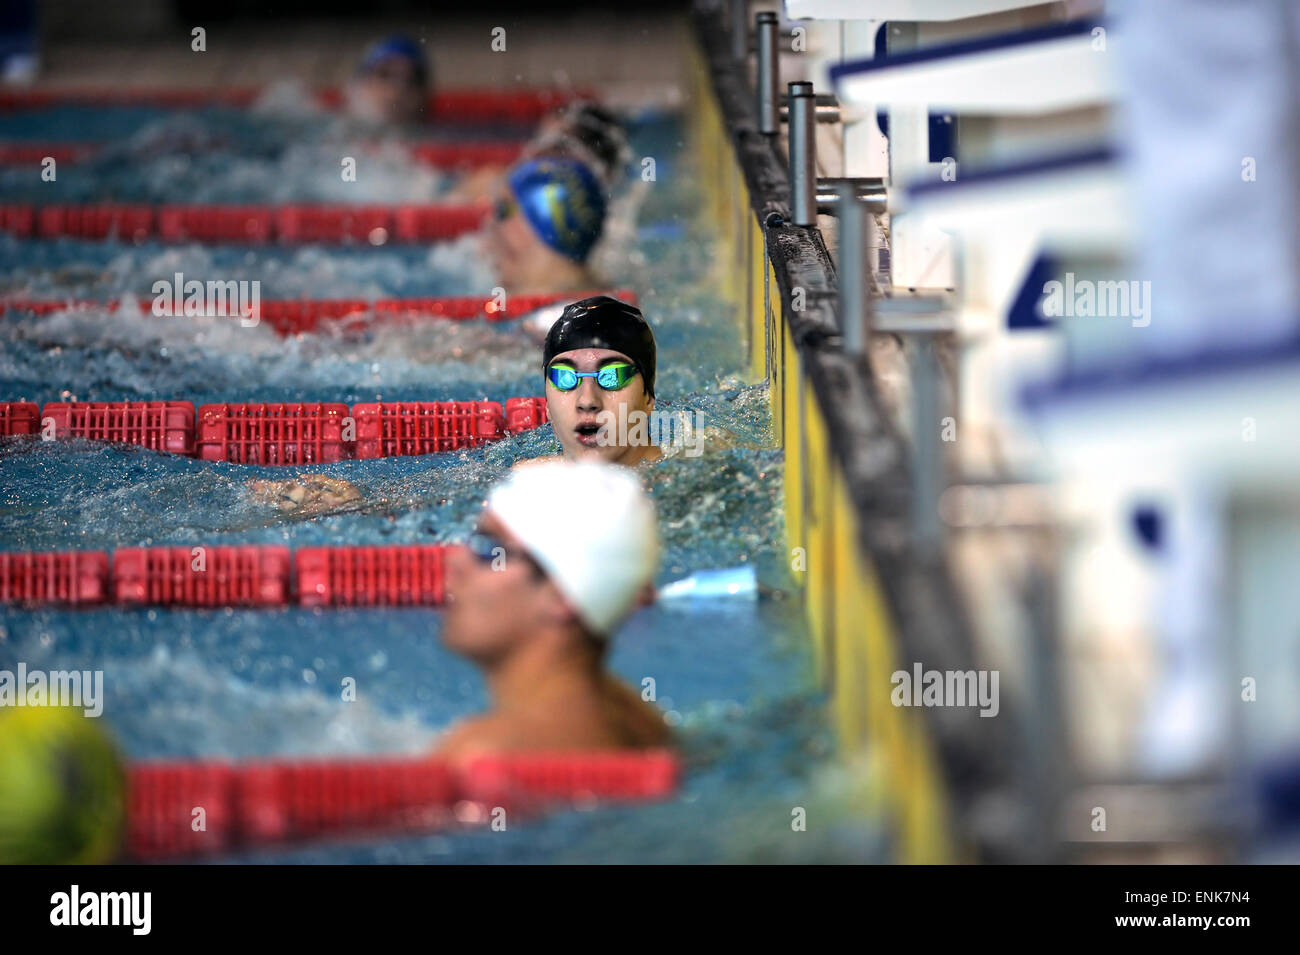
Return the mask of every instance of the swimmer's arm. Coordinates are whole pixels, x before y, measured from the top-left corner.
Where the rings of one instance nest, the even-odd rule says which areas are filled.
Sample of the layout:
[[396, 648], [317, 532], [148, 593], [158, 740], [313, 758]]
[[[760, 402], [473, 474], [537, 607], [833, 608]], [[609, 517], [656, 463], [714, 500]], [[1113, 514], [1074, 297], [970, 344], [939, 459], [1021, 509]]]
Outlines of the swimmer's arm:
[[283, 510], [303, 509], [314, 510], [338, 506], [361, 498], [361, 491], [351, 482], [321, 474], [308, 474], [298, 478], [267, 480], [256, 479], [248, 482], [247, 486], [255, 498], [265, 503], [273, 504]]

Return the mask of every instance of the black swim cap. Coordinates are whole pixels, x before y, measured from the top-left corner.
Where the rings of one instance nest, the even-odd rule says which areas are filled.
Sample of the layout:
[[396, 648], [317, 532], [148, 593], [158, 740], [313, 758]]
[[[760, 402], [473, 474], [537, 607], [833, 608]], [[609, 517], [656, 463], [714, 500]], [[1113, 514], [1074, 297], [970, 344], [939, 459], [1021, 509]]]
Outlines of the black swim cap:
[[592, 102], [572, 103], [554, 115], [559, 127], [534, 139], [528, 147], [528, 156], [572, 156], [582, 161], [598, 174], [607, 189], [620, 184], [631, 157], [631, 150], [626, 132], [620, 120], [604, 107]]
[[656, 345], [652, 331], [639, 308], [607, 296], [594, 296], [569, 304], [550, 329], [545, 342], [543, 356], [543, 375], [555, 356], [568, 351], [589, 348], [608, 349], [626, 354], [636, 365], [642, 376], [646, 393], [653, 398], [656, 363]]
[[612, 113], [596, 103], [584, 102], [571, 107], [567, 115], [569, 133], [576, 141], [589, 150], [605, 171], [607, 180], [618, 180], [627, 163], [630, 152], [627, 135], [619, 119]]

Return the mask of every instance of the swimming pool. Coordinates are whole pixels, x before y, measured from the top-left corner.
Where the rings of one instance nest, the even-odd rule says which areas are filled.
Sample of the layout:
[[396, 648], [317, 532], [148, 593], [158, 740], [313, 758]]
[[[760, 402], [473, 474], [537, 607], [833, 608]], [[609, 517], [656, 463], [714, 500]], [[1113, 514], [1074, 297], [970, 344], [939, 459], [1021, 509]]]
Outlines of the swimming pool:
[[[226, 860], [354, 862], [884, 860], [889, 848], [883, 833], [847, 809], [855, 792], [835, 763], [798, 600], [778, 598], [650, 608], [637, 614], [616, 640], [611, 668], [634, 685], [652, 676], [661, 709], [682, 734], [688, 770], [679, 796], [659, 806], [573, 810], [501, 832], [471, 831], [271, 849]], [[417, 753], [451, 722], [484, 706], [484, 688], [473, 669], [438, 645], [439, 615], [431, 610], [293, 610], [276, 611], [5, 610], [0, 618], [0, 667], [104, 669], [106, 721], [132, 758]], [[332, 401], [490, 399], [541, 393], [538, 349], [509, 326], [472, 322], [334, 329], [284, 340], [265, 326], [248, 329], [210, 319], [164, 319], [92, 310], [1, 320], [0, 389], [8, 400]], [[365, 544], [439, 543], [464, 537], [489, 487], [516, 459], [559, 450], [549, 426], [475, 450], [438, 456], [357, 461], [303, 469], [347, 478], [363, 490], [363, 499], [311, 518], [286, 515], [249, 497], [244, 482], [285, 472], [161, 456], [141, 449], [9, 439], [0, 442], [0, 540], [7, 551], [200, 543]], [[635, 156], [655, 156], [658, 176], [641, 209], [635, 254], [606, 275], [610, 285], [634, 288], [658, 336], [660, 409], [703, 412], [708, 438], [703, 457], [675, 456], [645, 471], [666, 545], [660, 583], [699, 569], [753, 562], [766, 586], [791, 594], [781, 523], [782, 456], [772, 440], [765, 387], [746, 383], [734, 307], [719, 289], [711, 223], [701, 220], [695, 180], [677, 116], [645, 117], [631, 129]], [[2, 239], [0, 243], [0, 294], [30, 297], [146, 295], [153, 280], [173, 273], [263, 280], [263, 298], [482, 294], [490, 285], [470, 239], [429, 247], [244, 248]], [[116, 131], [102, 118], [95, 129], [105, 141], [150, 135], [149, 123], [176, 124], [176, 117], [130, 110]], [[222, 113], [187, 116], [195, 141], [224, 132]], [[339, 702], [340, 680], [357, 679], [358, 702]], [[300, 116], [278, 129], [285, 141], [302, 132]], [[792, 833], [795, 806], [817, 822]], [[193, 198], [164, 191], [153, 202]]]

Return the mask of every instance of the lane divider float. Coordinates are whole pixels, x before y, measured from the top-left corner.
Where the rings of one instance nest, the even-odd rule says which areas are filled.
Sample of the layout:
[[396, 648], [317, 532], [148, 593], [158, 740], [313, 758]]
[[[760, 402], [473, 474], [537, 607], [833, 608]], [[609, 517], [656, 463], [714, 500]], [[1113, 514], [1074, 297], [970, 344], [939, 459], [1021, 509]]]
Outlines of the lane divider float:
[[348, 243], [382, 246], [392, 243], [424, 243], [446, 241], [477, 230], [490, 210], [485, 203], [453, 204], [445, 203], [378, 205], [301, 203], [295, 204], [162, 204], [97, 202], [80, 204], [53, 204], [7, 203], [0, 206], [0, 230], [20, 238], [143, 241], [231, 243], [249, 244]]
[[[128, 767], [125, 851], [130, 857], [142, 861], [189, 856], [214, 855], [247, 848], [320, 837], [436, 830], [467, 822], [486, 821], [497, 807], [526, 815], [567, 803], [638, 802], [666, 799], [677, 790], [681, 773], [680, 759], [669, 749], [509, 754], [480, 757], [461, 768], [433, 758], [250, 762], [234, 764], [213, 761], [136, 763]], [[195, 811], [202, 808], [205, 826], [195, 831]]]
[[111, 601], [109, 563], [109, 555], [103, 551], [0, 553], [0, 603], [14, 603], [31, 606], [55, 605], [66, 606], [88, 606], [101, 605]]
[[120, 606], [255, 607], [280, 607], [290, 603], [290, 552], [286, 546], [219, 546], [200, 549], [200, 553], [189, 547], [117, 548], [112, 555], [112, 592], [114, 603]]
[[384, 457], [423, 455], [468, 449], [548, 423], [545, 397], [508, 398], [504, 407], [496, 401], [364, 402], [353, 406], [332, 402], [211, 403], [198, 406], [183, 401], [95, 402], [48, 402], [39, 411], [33, 402], [0, 402], [0, 437], [41, 435], [52, 440], [74, 438], [144, 447], [155, 451], [213, 461], [261, 466], [295, 466]]
[[354, 547], [311, 547], [298, 549], [293, 555], [296, 602], [302, 606], [441, 606], [445, 598], [445, 569], [446, 547], [437, 545]]
[[0, 604], [73, 607], [112, 606], [120, 607], [281, 608], [293, 605], [307, 607], [438, 607], [444, 603], [446, 562], [453, 545], [421, 545], [307, 547], [292, 551], [283, 545], [246, 545], [129, 547], [106, 551], [0, 553]]
[[[510, 166], [522, 156], [523, 142], [506, 140], [457, 142], [425, 141], [410, 145], [410, 155], [414, 161], [433, 168], [451, 171], [473, 170], [488, 166]], [[92, 157], [104, 147], [100, 143], [70, 141], [64, 142], [13, 141], [0, 144], [0, 166], [38, 165], [49, 157], [61, 164], [81, 162]], [[376, 148], [381, 144], [375, 143], [370, 148]]]
[[[119, 107], [190, 109], [208, 107], [247, 108], [255, 104], [263, 90], [253, 87], [229, 87], [225, 88], [41, 89], [0, 90], [0, 112], [72, 106], [90, 108]], [[513, 90], [474, 89], [449, 89], [436, 92], [429, 97], [427, 108], [431, 121], [458, 125], [499, 124], [529, 125], [537, 122], [549, 113], [577, 100], [593, 98], [592, 91], [537, 89]], [[313, 91], [312, 96], [323, 108], [340, 109], [346, 100], [340, 88], [326, 87]]]

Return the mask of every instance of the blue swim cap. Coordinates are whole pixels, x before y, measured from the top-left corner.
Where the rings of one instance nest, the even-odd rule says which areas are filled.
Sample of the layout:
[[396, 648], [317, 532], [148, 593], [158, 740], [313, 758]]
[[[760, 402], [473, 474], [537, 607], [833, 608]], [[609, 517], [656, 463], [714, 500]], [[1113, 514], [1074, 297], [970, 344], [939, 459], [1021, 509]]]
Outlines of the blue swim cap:
[[573, 159], [560, 157], [543, 157], [518, 164], [510, 173], [508, 183], [521, 210], [539, 237], [550, 247], [576, 262], [583, 263], [602, 232], [606, 209], [606, 201], [602, 187], [594, 174], [583, 164]]
[[358, 72], [363, 74], [369, 72], [385, 59], [394, 58], [406, 59], [414, 66], [417, 80], [421, 85], [426, 85], [428, 77], [428, 64], [423, 50], [419, 43], [410, 37], [402, 34], [394, 34], [371, 45], [364, 54], [358, 68]]

